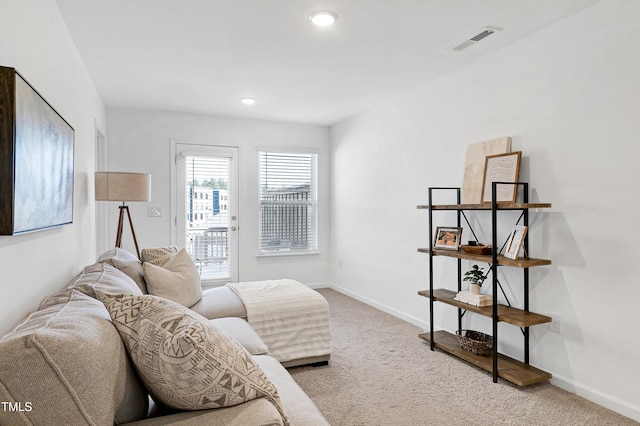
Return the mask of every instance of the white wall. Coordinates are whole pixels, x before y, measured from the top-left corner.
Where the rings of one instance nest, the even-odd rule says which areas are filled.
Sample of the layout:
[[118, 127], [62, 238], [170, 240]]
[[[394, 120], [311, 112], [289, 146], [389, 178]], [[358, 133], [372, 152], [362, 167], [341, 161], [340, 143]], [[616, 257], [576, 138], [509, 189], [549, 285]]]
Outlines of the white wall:
[[43, 297], [59, 289], [80, 270], [82, 266], [95, 260], [93, 182], [95, 131], [96, 125], [104, 129], [105, 114], [103, 105], [69, 34], [54, 0], [0, 0], [0, 26], [4, 35], [0, 40], [0, 65], [16, 68], [75, 129], [75, 183], [73, 224], [50, 230], [19, 236], [0, 236], [0, 336], [8, 331], [20, 321], [26, 313], [37, 307]]
[[[310, 285], [325, 284], [329, 282], [329, 189], [330, 185], [329, 170], [329, 128], [321, 126], [314, 126], [169, 113], [115, 109], [109, 109], [107, 113], [109, 134], [108, 147], [108, 169], [115, 171], [134, 171], [152, 173], [152, 201], [148, 203], [130, 203], [139, 248], [171, 244], [171, 184], [170, 171], [172, 159], [170, 154], [171, 140], [238, 146], [240, 153], [239, 236], [240, 240], [239, 267], [241, 281], [284, 278], [293, 278]], [[257, 147], [282, 147], [316, 149], [319, 157], [319, 255], [291, 256], [258, 258], [258, 152]], [[158, 206], [163, 208], [163, 218], [146, 217], [147, 206]], [[109, 237], [116, 233], [117, 211], [115, 203], [111, 210]], [[123, 248], [134, 250], [133, 243], [127, 240], [130, 231], [125, 227]]]
[[[427, 258], [415, 249], [427, 245], [426, 213], [414, 207], [426, 201], [426, 188], [431, 185], [460, 185], [466, 144], [506, 135], [512, 136], [514, 149], [524, 151], [523, 177], [531, 182], [533, 199], [552, 202], [553, 208], [536, 216], [531, 231], [531, 255], [553, 259], [553, 266], [532, 270], [532, 310], [563, 315], [564, 334], [551, 334], [545, 325], [532, 331], [532, 363], [555, 374], [554, 382], [640, 421], [639, 373], [634, 364], [640, 349], [635, 322], [640, 291], [633, 273], [639, 187], [635, 174], [640, 130], [640, 51], [636, 46], [640, 34], [640, 3], [630, 0], [606, 0], [496, 53], [331, 128], [331, 160], [327, 128], [184, 115], [118, 110], [109, 111], [109, 164], [113, 169], [147, 171], [153, 173], [153, 206], [162, 206], [166, 216], [147, 219], [144, 203], [131, 205], [141, 246], [166, 244], [170, 240], [169, 138], [222, 142], [241, 146], [242, 204], [246, 217], [256, 216], [257, 162], [255, 147], [264, 145], [317, 147], [321, 154], [321, 256], [267, 260], [255, 258], [257, 221], [242, 222], [241, 280], [290, 277], [309, 283], [329, 282], [328, 263], [331, 259], [331, 279], [336, 287], [422, 325], [428, 317], [427, 302], [415, 293], [426, 287]], [[18, 237], [0, 236], [0, 335], [9, 330], [46, 295], [58, 289], [84, 265], [95, 260], [93, 184], [95, 126], [106, 130], [104, 107], [53, 0], [0, 0], [0, 28], [11, 37], [0, 37], [0, 64], [17, 68], [76, 130], [74, 224]], [[519, 357], [517, 333], [503, 326], [500, 334], [508, 338], [502, 349]], [[453, 330], [452, 313], [439, 305], [436, 312], [437, 325]], [[453, 280], [445, 258], [436, 264], [437, 279]], [[507, 279], [518, 302], [517, 280]], [[114, 205], [109, 236], [113, 236], [116, 210]]]
[[[640, 2], [632, 0], [606, 0], [495, 53], [332, 127], [332, 281], [336, 287], [427, 328], [429, 302], [415, 293], [428, 287], [428, 256], [416, 252], [416, 247], [428, 247], [427, 212], [416, 210], [416, 204], [426, 204], [428, 186], [461, 186], [466, 145], [506, 135], [513, 137], [513, 150], [523, 150], [522, 179], [530, 181], [533, 201], [552, 202], [552, 209], [532, 215], [530, 255], [553, 260], [553, 265], [531, 270], [531, 311], [563, 315], [563, 335], [551, 333], [546, 325], [532, 328], [531, 363], [554, 374], [553, 382], [640, 421], [640, 371], [635, 366], [640, 350], [637, 323], [640, 288], [634, 265], [636, 261], [640, 183], [636, 175], [640, 153], [640, 48]], [[521, 358], [520, 330], [501, 325], [502, 350]], [[436, 280], [454, 288], [455, 261], [439, 258], [434, 261]], [[435, 326], [455, 330], [455, 309], [436, 304]], [[510, 272], [505, 278], [517, 303], [522, 301], [521, 288]], [[455, 225], [455, 216], [444, 214], [436, 224]], [[472, 325], [487, 326], [489, 319], [475, 318]], [[485, 220], [484, 236], [490, 229]]]

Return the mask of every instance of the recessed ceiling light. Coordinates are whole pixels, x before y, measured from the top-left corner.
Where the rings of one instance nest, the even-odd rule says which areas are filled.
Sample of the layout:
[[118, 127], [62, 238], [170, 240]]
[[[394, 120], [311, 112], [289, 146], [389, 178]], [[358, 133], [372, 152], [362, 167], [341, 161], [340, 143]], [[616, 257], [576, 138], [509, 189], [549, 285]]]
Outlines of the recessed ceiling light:
[[253, 98], [249, 97], [248, 97], [241, 98], [241, 102], [246, 105], [251, 105], [255, 104], [256, 100]]
[[313, 12], [309, 15], [309, 18], [315, 25], [320, 26], [329, 26], [335, 23], [338, 18], [338, 16], [335, 12], [327, 10], [321, 10]]

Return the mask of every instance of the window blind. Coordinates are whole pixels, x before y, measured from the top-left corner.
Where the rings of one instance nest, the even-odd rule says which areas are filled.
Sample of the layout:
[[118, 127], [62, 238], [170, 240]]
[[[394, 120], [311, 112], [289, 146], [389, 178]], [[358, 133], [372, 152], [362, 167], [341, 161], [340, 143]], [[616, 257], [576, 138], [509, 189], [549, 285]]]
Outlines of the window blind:
[[308, 154], [273, 152], [259, 151], [260, 179], [259, 197], [260, 207], [259, 250], [260, 254], [288, 253], [297, 253], [312, 252], [317, 250], [317, 154]]

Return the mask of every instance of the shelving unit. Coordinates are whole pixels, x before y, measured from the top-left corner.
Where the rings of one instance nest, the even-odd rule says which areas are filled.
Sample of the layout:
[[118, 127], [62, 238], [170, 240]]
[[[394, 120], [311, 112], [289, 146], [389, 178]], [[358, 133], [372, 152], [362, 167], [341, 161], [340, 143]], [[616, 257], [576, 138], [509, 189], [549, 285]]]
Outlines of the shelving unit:
[[[419, 205], [417, 209], [427, 209], [429, 216], [429, 248], [419, 248], [417, 252], [429, 254], [429, 290], [418, 291], [418, 295], [428, 298], [430, 309], [430, 331], [418, 336], [429, 343], [431, 350], [440, 349], [492, 373], [494, 383], [500, 377], [520, 386], [526, 386], [551, 379], [551, 374], [529, 365], [529, 327], [551, 322], [553, 318], [529, 311], [529, 268], [551, 264], [550, 260], [525, 257], [513, 260], [498, 254], [497, 227], [499, 211], [522, 211], [519, 221], [523, 220], [523, 225], [528, 226], [529, 209], [551, 208], [551, 203], [528, 203], [528, 184], [520, 182], [493, 182], [492, 187], [492, 202], [485, 204], [459, 204], [461, 188], [451, 187], [430, 187], [428, 195], [429, 205]], [[461, 226], [461, 218], [465, 218], [467, 225], [472, 228], [463, 211], [491, 210], [492, 253], [488, 255], [471, 254], [459, 251], [433, 249], [433, 211], [457, 211], [457, 226]], [[434, 302], [439, 302], [458, 308], [458, 329], [462, 330], [462, 316], [469, 312], [491, 318], [493, 327], [493, 352], [491, 356], [479, 356], [462, 349], [455, 334], [445, 331], [434, 332], [434, 323], [433, 314]], [[488, 263], [491, 269], [493, 305], [485, 307], [478, 307], [454, 300], [456, 293], [462, 290], [462, 267], [461, 263], [462, 259]], [[500, 284], [498, 280], [498, 267], [519, 267], [523, 272], [524, 305], [522, 309], [498, 303], [498, 291]], [[498, 322], [502, 322], [521, 328], [524, 339], [523, 345], [524, 359], [520, 361], [498, 353]], [[457, 258], [458, 280], [458, 291], [442, 288], [434, 289], [433, 264], [434, 256]], [[496, 187], [504, 184], [522, 187], [523, 203], [496, 203]], [[458, 204], [442, 204], [434, 205], [432, 201], [434, 191], [456, 191]], [[528, 253], [528, 234], [524, 241], [525, 253]], [[472, 235], [476, 233], [471, 229]]]

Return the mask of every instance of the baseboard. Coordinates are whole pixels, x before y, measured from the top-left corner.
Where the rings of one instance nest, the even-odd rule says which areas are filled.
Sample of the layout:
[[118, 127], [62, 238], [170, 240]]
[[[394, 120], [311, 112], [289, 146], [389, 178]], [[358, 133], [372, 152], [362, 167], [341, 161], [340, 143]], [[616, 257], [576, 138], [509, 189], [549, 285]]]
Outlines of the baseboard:
[[429, 323], [420, 318], [408, 314], [396, 309], [354, 292], [343, 287], [332, 284], [328, 284], [327, 287], [353, 298], [378, 309], [414, 325], [424, 330], [429, 330]]
[[[561, 376], [551, 371], [547, 370], [552, 374], [551, 384], [571, 393], [575, 394], [592, 402], [636, 421], [640, 421], [640, 406], [635, 405], [611, 395], [591, 387]], [[338, 285], [327, 283], [315, 288], [327, 287], [346, 295], [419, 327], [425, 330], [429, 330], [429, 323], [423, 320], [376, 301]]]
[[599, 390], [551, 372], [553, 376], [551, 380], [552, 384], [568, 392], [573, 393], [588, 400], [608, 409], [627, 417], [640, 422], [640, 406], [635, 405]]

